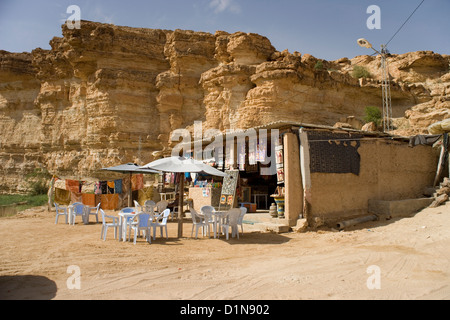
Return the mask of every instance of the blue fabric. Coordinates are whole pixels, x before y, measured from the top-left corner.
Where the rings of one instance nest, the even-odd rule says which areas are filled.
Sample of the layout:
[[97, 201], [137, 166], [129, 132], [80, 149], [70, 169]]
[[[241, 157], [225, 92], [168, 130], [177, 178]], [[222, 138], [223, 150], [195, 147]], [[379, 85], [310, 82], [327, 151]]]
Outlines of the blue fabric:
[[115, 193], [118, 194], [122, 194], [122, 179], [119, 179], [114, 181], [115, 185]]

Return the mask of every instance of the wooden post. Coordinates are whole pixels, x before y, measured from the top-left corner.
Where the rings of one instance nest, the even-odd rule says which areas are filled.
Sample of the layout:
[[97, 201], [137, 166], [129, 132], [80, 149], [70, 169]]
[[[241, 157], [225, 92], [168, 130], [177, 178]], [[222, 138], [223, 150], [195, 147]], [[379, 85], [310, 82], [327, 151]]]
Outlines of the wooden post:
[[56, 178], [57, 177], [53, 175], [51, 180], [49, 190], [47, 194], [48, 196], [48, 211], [50, 212], [52, 208], [52, 201], [54, 193], [54, 186]]
[[448, 153], [448, 133], [444, 133], [443, 138], [443, 140], [441, 148], [441, 152], [438, 165], [433, 187], [437, 186], [441, 178], [445, 163], [445, 159]]
[[132, 174], [130, 173], [129, 185], [128, 196], [128, 207], [132, 207]]
[[183, 234], [183, 222], [184, 194], [184, 180], [185, 176], [184, 173], [180, 173], [179, 190], [179, 201], [178, 220], [178, 238], [181, 238]]
[[285, 198], [285, 216], [289, 223], [289, 225], [296, 225], [297, 221], [303, 210], [303, 194], [301, 170], [300, 166], [299, 141], [296, 134], [290, 133], [285, 133], [283, 142], [284, 150]]

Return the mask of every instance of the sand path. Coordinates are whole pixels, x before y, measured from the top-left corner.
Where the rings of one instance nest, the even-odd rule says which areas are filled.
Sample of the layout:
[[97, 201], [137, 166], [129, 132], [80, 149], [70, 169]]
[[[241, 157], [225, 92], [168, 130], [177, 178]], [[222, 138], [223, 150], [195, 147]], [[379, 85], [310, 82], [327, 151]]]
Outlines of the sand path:
[[[249, 225], [240, 240], [210, 239], [201, 237], [197, 240], [190, 238], [190, 223], [184, 226], [184, 238], [176, 239], [176, 223], [169, 223], [169, 240], [158, 238], [150, 245], [140, 238], [136, 244], [114, 241], [112, 229], [108, 231], [107, 241], [100, 240], [101, 224], [54, 225], [54, 214], [37, 208], [12, 218], [0, 218], [0, 299], [190, 299], [194, 300], [211, 299], [273, 300], [308, 299], [450, 299], [450, 204], [437, 208], [423, 210], [413, 217], [365, 224], [343, 232], [328, 230], [315, 232], [279, 234], [252, 232]], [[380, 289], [369, 289], [367, 285], [378, 274], [366, 272], [370, 266], [376, 266], [380, 272]], [[73, 281], [74, 274], [67, 272], [69, 266], [76, 266], [81, 273], [78, 282]], [[81, 289], [69, 289], [70, 284], [78, 283]]]

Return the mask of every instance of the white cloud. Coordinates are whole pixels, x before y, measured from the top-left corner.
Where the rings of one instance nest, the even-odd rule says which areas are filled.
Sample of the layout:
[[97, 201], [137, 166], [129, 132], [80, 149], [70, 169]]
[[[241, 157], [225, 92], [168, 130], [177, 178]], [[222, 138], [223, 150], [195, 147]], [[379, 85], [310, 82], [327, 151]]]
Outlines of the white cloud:
[[234, 13], [241, 13], [241, 8], [238, 4], [233, 1], [235, 0], [212, 0], [209, 5], [212, 9], [213, 8], [215, 13], [221, 13], [227, 11]]

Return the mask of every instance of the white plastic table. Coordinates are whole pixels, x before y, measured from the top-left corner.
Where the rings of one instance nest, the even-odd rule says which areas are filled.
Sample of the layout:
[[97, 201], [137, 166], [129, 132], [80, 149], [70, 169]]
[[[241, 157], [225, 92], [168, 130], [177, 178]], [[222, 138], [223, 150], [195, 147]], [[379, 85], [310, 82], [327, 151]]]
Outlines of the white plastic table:
[[71, 225], [72, 225], [73, 221], [73, 217], [74, 207], [73, 205], [69, 205], [67, 210], [68, 216], [68, 224]]
[[[91, 209], [92, 208], [97, 208], [95, 207], [91, 207], [84, 205], [83, 209], [82, 220], [85, 225], [88, 225], [89, 223], [89, 217]], [[69, 225], [73, 224], [74, 220], [75, 217], [73, 215], [75, 208], [73, 205], [69, 205], [68, 208], [67, 213], [68, 211], [68, 223]]]
[[119, 231], [119, 241], [123, 240], [125, 242], [127, 238], [127, 221], [129, 218], [133, 218], [136, 214], [136, 212], [124, 213], [126, 212], [120, 212], [119, 215], [119, 226], [120, 224]]
[[97, 207], [92, 207], [85, 205], [83, 209], [83, 211], [82, 220], [85, 225], [88, 225], [89, 223], [89, 218], [91, 210], [91, 208], [95, 208]]
[[[219, 228], [221, 224], [220, 220], [224, 218], [227, 214], [229, 212], [225, 211], [216, 211], [212, 213], [212, 214], [214, 218], [214, 225], [213, 223], [214, 229], [214, 238], [217, 238], [217, 227], [219, 224]], [[220, 233], [220, 230], [219, 231]]]

